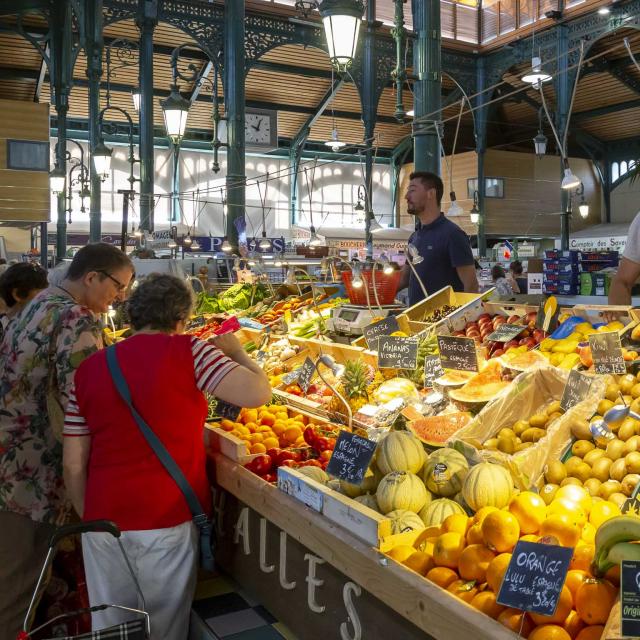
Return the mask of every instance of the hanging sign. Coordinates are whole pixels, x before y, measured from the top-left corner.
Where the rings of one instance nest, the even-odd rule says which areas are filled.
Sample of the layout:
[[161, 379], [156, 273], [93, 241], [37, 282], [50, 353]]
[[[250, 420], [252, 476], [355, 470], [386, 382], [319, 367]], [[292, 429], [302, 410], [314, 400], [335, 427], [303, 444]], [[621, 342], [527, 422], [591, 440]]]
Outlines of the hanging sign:
[[406, 369], [417, 369], [418, 345], [418, 339], [414, 338], [409, 338], [389, 336], [381, 336], [378, 340], [378, 367], [383, 368]]
[[592, 378], [580, 373], [576, 370], [572, 369], [569, 374], [560, 403], [563, 410], [567, 411], [572, 407], [584, 400], [587, 396], [592, 383]]
[[504, 323], [489, 335], [487, 336], [486, 340], [506, 343], [520, 335], [527, 327], [519, 325]]
[[299, 370], [298, 383], [304, 393], [306, 393], [311, 383], [311, 380], [314, 374], [315, 370], [315, 365], [313, 361], [308, 357], [307, 357], [303, 363], [302, 367]]
[[618, 332], [605, 332], [590, 335], [589, 340], [595, 371], [599, 374], [626, 374], [626, 367], [621, 348], [620, 336]]
[[448, 336], [437, 336], [442, 368], [449, 369], [467, 371], [478, 371], [476, 344], [472, 338]]
[[424, 370], [424, 387], [432, 387], [435, 380], [444, 375], [444, 372], [441, 365], [440, 357], [437, 355], [429, 355], [425, 357]]
[[400, 330], [400, 329], [396, 316], [389, 316], [384, 319], [366, 326], [363, 330], [363, 334], [369, 349], [377, 350], [377, 338], [384, 335], [389, 335]]
[[351, 484], [358, 485], [362, 484], [366, 472], [370, 465], [377, 443], [347, 431], [341, 431], [326, 469], [327, 474]]

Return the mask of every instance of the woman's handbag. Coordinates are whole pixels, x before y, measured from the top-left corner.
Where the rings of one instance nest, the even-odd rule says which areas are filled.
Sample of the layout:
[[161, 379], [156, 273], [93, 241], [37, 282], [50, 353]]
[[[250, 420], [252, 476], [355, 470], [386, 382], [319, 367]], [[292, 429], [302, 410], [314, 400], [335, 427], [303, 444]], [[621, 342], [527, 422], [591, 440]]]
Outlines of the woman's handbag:
[[157, 436], [136, 410], [132, 403], [129, 389], [118, 362], [116, 352], [116, 344], [107, 347], [105, 351], [109, 370], [118, 393], [129, 409], [145, 439], [159, 459], [163, 466], [176, 483], [183, 494], [191, 512], [193, 520], [200, 532], [200, 566], [207, 571], [214, 571], [214, 560], [212, 548], [213, 540], [212, 536], [213, 530], [212, 524], [203, 509], [197, 496], [177, 464]]

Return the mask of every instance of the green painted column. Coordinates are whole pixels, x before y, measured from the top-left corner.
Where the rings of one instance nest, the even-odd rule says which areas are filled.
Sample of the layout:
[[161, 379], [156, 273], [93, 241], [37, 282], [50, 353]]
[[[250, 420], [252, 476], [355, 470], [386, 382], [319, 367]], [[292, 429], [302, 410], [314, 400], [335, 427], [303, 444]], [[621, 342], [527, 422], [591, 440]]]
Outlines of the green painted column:
[[[56, 104], [56, 111], [58, 124], [56, 154], [56, 163], [66, 174], [67, 170], [66, 163], [66, 124], [68, 108], [68, 96], [65, 95], [57, 97]], [[65, 191], [57, 195], [56, 247], [55, 258], [56, 263], [60, 261], [65, 257], [67, 245], [66, 199], [66, 186]]]
[[415, 34], [413, 59], [414, 73], [418, 79], [414, 82], [414, 105], [415, 111], [413, 131], [414, 145], [414, 162], [416, 171], [429, 171], [441, 175], [441, 150], [436, 127], [440, 119], [441, 97], [441, 38], [440, 3], [434, 0], [416, 0], [412, 2], [413, 10], [413, 26]]
[[224, 65], [224, 90], [228, 132], [227, 167], [227, 175], [226, 179], [228, 211], [225, 234], [236, 251], [238, 243], [238, 234], [235, 221], [245, 216], [245, 87], [244, 83], [245, 67], [244, 35], [245, 0], [235, 0], [225, 4]]
[[[565, 130], [568, 123], [571, 95], [568, 55], [568, 25], [562, 24], [557, 26], [557, 70], [555, 79], [556, 97], [556, 125], [559, 138], [563, 140]], [[561, 227], [560, 232], [561, 250], [569, 250], [570, 221], [570, 213], [569, 192], [561, 188]], [[560, 178], [564, 176], [564, 165], [561, 157], [560, 166]]]
[[373, 185], [374, 141], [377, 107], [376, 81], [375, 31], [376, 15], [376, 0], [368, 0], [366, 12], [366, 29], [364, 41], [363, 87], [362, 96], [363, 118], [366, 149], [365, 154], [364, 181], [367, 196], [365, 206], [365, 244], [367, 257], [373, 257], [373, 237], [371, 231], [371, 223], [374, 217], [373, 206]]
[[139, 0], [139, 9], [137, 19], [137, 23], [140, 33], [139, 71], [141, 97], [139, 119], [140, 143], [140, 225], [143, 231], [153, 231], [154, 227], [153, 211], [154, 201], [154, 142], [153, 127], [154, 121], [153, 114], [154, 110], [153, 51], [153, 34], [158, 21], [158, 9], [156, 0]]
[[[486, 199], [486, 188], [484, 164], [485, 160], [487, 141], [487, 120], [488, 108], [486, 104], [487, 100], [487, 93], [480, 93], [475, 100], [477, 109], [475, 114], [476, 138], [478, 194], [478, 209], [480, 213], [477, 227], [478, 253], [480, 257], [486, 257], [485, 219], [486, 215], [485, 203]], [[486, 59], [482, 57], [477, 60], [476, 75], [477, 92], [481, 92], [485, 88], [486, 80]]]
[[90, 242], [97, 242], [101, 240], [101, 179], [96, 173], [92, 159], [93, 150], [100, 140], [99, 116], [100, 110], [100, 82], [102, 74], [103, 30], [102, 10], [103, 6], [102, 0], [89, 0], [85, 5], [86, 30], [87, 38], [86, 46], [87, 62], [89, 122], [89, 156], [87, 160], [90, 174], [90, 213], [89, 236]]

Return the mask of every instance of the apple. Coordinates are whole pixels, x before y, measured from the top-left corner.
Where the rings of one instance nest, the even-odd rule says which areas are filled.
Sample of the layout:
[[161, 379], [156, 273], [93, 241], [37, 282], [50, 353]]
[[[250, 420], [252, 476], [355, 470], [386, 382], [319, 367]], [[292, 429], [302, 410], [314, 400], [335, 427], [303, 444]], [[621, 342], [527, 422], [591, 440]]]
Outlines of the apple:
[[520, 321], [520, 316], [516, 315], [512, 315], [508, 317], [507, 322], [510, 324], [515, 324]]
[[464, 331], [460, 330], [456, 331], [454, 331], [453, 336], [458, 337], [466, 337], [466, 335]]
[[483, 313], [478, 317], [478, 321], [483, 320], [491, 320], [491, 315], [488, 313]]
[[526, 314], [526, 320], [528, 324], [535, 323], [537, 320], [537, 311], [531, 311]]
[[534, 329], [533, 332], [533, 338], [537, 341], [535, 342], [539, 344], [545, 337], [545, 333], [543, 330], [539, 329]]
[[478, 323], [474, 321], [470, 321], [466, 323], [465, 328], [466, 329], [471, 328], [473, 327], [478, 328]]
[[519, 333], [519, 338], [526, 338], [530, 336], [531, 334], [529, 330], [530, 329], [525, 329], [520, 335]]
[[466, 336], [472, 338], [480, 338], [481, 336], [480, 332], [476, 329], [471, 328], [466, 331]]
[[520, 345], [519, 344], [518, 340], [514, 339], [509, 341], [504, 345], [505, 350], [507, 350], [512, 347], [516, 347]]
[[527, 337], [529, 338], [524, 339], [523, 344], [526, 344], [527, 348], [531, 349], [537, 345], [537, 344], [536, 340], [532, 337]]
[[502, 349], [496, 349], [496, 350], [492, 352], [490, 357], [492, 358], [496, 358], [500, 356], [504, 355], [505, 351]]

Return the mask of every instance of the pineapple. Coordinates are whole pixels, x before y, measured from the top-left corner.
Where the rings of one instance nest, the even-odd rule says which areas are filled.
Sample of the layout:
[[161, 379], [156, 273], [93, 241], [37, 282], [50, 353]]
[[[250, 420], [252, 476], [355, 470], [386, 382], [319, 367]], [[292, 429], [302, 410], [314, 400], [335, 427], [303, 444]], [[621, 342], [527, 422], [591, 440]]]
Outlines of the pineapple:
[[[342, 378], [342, 383], [338, 389], [339, 393], [346, 398], [353, 413], [357, 412], [360, 408], [368, 402], [368, 387], [375, 377], [376, 373], [373, 368], [359, 361], [347, 361], [345, 365], [345, 372]], [[339, 398], [336, 396], [331, 399], [330, 408], [333, 412], [341, 413], [344, 409], [343, 404]]]

